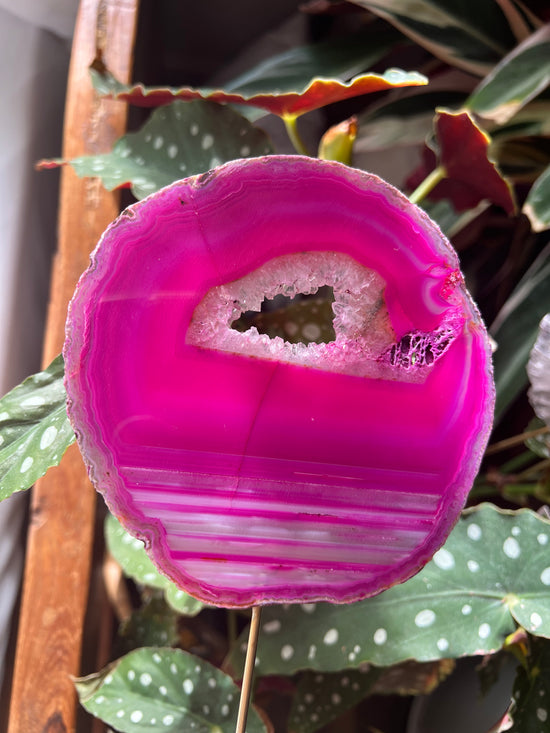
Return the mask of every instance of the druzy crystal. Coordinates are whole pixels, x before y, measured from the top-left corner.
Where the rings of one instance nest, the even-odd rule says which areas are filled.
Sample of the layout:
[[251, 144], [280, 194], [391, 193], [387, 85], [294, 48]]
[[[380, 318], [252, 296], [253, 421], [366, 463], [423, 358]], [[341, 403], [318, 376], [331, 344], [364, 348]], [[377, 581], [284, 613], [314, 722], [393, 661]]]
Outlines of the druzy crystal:
[[[105, 232], [75, 292], [68, 317], [65, 356], [69, 414], [94, 484], [129, 532], [144, 539], [154, 563], [182, 588], [208, 603], [228, 606], [321, 600], [346, 603], [375, 593], [414, 574], [442, 544], [456, 520], [477, 471], [491, 426], [494, 393], [489, 342], [478, 313], [464, 285], [456, 254], [435, 224], [393, 187], [374, 176], [335, 163], [294, 156], [273, 156], [232, 162], [206, 174], [179, 181], [127, 209]], [[231, 326], [242, 312], [259, 309], [264, 298], [314, 293], [325, 285], [334, 290], [334, 339], [328, 343], [289, 343], [251, 328], [242, 334]]]

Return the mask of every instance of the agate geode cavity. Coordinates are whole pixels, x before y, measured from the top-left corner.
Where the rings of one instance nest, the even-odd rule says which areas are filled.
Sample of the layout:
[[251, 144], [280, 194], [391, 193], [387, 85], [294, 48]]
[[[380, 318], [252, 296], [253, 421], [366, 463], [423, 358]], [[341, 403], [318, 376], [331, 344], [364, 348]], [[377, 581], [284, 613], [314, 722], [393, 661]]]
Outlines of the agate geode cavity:
[[[154, 563], [182, 588], [209, 603], [236, 607], [270, 602], [351, 601], [376, 593], [416, 572], [440, 546], [456, 520], [477, 471], [490, 428], [494, 396], [488, 336], [464, 284], [455, 253], [435, 224], [394, 188], [374, 176], [334, 163], [299, 157], [273, 156], [232, 162], [206, 174], [177, 182], [127, 209], [105, 232], [74, 295], [68, 320], [65, 353], [69, 413], [94, 484], [129, 532], [144, 539]], [[243, 311], [259, 310], [262, 300], [280, 294], [311, 293], [324, 284], [334, 288], [334, 341], [321, 344], [294, 344], [250, 330], [241, 334], [230, 327]]]

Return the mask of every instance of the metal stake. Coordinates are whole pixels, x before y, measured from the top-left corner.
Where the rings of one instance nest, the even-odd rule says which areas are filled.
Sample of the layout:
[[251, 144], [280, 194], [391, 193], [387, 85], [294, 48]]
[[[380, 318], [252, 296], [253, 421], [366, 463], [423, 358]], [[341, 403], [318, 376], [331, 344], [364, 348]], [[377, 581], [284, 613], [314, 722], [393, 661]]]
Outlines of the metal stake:
[[251, 694], [254, 668], [260, 628], [261, 606], [254, 606], [252, 609], [252, 615], [242, 683], [236, 729], [236, 733], [245, 733]]

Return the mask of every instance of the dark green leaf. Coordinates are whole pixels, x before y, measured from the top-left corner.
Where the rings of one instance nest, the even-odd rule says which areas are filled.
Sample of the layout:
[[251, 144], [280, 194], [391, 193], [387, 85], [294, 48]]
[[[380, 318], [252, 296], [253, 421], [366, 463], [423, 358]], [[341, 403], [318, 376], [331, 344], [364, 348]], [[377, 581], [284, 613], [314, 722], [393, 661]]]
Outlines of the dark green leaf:
[[481, 76], [485, 75], [515, 43], [515, 38], [505, 17], [498, 4], [492, 0], [479, 0], [475, 2], [462, 2], [458, 0], [351, 0], [388, 21], [410, 38], [444, 61]]
[[358, 118], [360, 127], [373, 120], [379, 120], [387, 117], [413, 120], [419, 116], [429, 115], [432, 120], [434, 111], [437, 107], [460, 108], [465, 98], [465, 92], [443, 89], [436, 91], [429, 91], [429, 85], [426, 89], [422, 88], [415, 90], [403, 97], [380, 102], [380, 104], [373, 109], [368, 110]]
[[491, 333], [497, 344], [497, 349], [494, 354], [494, 365], [497, 396], [495, 414], [495, 420], [499, 419], [528, 383], [526, 368], [530, 353], [538, 334], [540, 321], [545, 314], [550, 311], [550, 247], [547, 247], [524, 276], [502, 309], [491, 327]]
[[524, 106], [550, 85], [550, 25], [547, 25], [528, 38], [503, 59], [480, 84], [466, 102], [465, 106], [485, 118], [502, 125], [509, 120]]
[[368, 119], [364, 122], [359, 124], [358, 133], [355, 146], [355, 152], [359, 154], [409, 145], [421, 145], [432, 131], [433, 125], [433, 108], [429, 111], [413, 115], [403, 116], [391, 114], [378, 116], [373, 119]]
[[513, 723], [511, 727], [500, 728], [511, 733], [546, 733], [550, 719], [550, 642], [542, 639], [531, 639], [531, 646], [527, 668], [519, 667], [513, 692], [513, 701], [510, 713]]
[[232, 91], [206, 89], [158, 87], [147, 88], [140, 84], [132, 85], [121, 84], [108, 71], [94, 74], [94, 85], [99, 94], [143, 106], [158, 106], [167, 104], [177, 99], [186, 101], [199, 99], [226, 104], [243, 105], [257, 107], [280, 116], [297, 117], [305, 113], [332, 103], [366, 94], [399, 87], [414, 86], [424, 86], [428, 80], [417, 72], [408, 72], [398, 69], [389, 69], [383, 74], [363, 74], [355, 77], [345, 83], [335, 78], [313, 77], [304, 87], [279, 93], [269, 91], [249, 94]]
[[[441, 106], [460, 107], [465, 94], [450, 91], [428, 92], [416, 89], [417, 92], [403, 98], [393, 100], [369, 110], [358, 118], [358, 131], [354, 146], [356, 166], [369, 170], [370, 153], [388, 149], [393, 158], [398, 149], [414, 146], [422, 146], [433, 132], [434, 109]], [[400, 175], [405, 179], [405, 171]]]
[[[142, 648], [129, 653], [101, 672], [75, 681], [80, 702], [92, 714], [123, 733], [156, 733], [160, 730], [170, 733], [234, 733], [240, 690], [227, 675], [201, 659], [180, 650], [160, 648]], [[253, 707], [248, 715], [247, 733], [266, 733], [267, 729]]]
[[[365, 601], [345, 606], [322, 604], [265, 608], [258, 652], [258, 671], [262, 674], [291, 674], [307, 668], [331, 672], [369, 662], [384, 667], [408, 659], [422, 661], [492, 653], [503, 646], [508, 635], [520, 624], [533, 634], [550, 637], [550, 523], [531, 511], [503, 512], [487, 504], [466, 513], [454, 529], [445, 545], [419, 574], [408, 581]], [[243, 663], [239, 647], [230, 660], [236, 668]]]
[[529, 103], [518, 112], [511, 121], [501, 126], [492, 129], [493, 148], [504, 143], [506, 140], [535, 138], [550, 135], [550, 101], [547, 94], [543, 94], [534, 101]]
[[455, 209], [451, 200], [446, 198], [437, 201], [433, 201], [429, 199], [424, 199], [420, 205], [437, 224], [447, 236], [450, 239], [485, 211], [488, 207], [489, 203], [485, 201], [480, 202], [475, 208], [460, 212]]
[[550, 167], [549, 165], [536, 181], [530, 191], [524, 204], [523, 211], [529, 218], [534, 231], [539, 232], [550, 228]]
[[225, 162], [238, 158], [261, 156], [273, 152], [267, 135], [229, 107], [198, 100], [188, 103], [178, 101], [153, 112], [150, 118], [138, 132], [129, 134], [121, 138], [110, 153], [79, 157], [69, 161], [43, 162], [38, 165], [42, 168], [52, 167], [69, 163], [80, 177], [99, 177], [107, 190], [130, 186], [136, 198], [140, 199], [179, 179], [204, 172]]
[[105, 535], [107, 546], [110, 552], [120, 565], [125, 574], [141, 584], [163, 590], [168, 604], [175, 610], [184, 615], [191, 616], [196, 615], [203, 607], [202, 603], [180, 589], [165, 576], [161, 574], [153, 564], [146, 552], [142, 541], [131, 536], [122, 526], [114, 516], [108, 515], [105, 521]]
[[256, 94], [279, 94], [297, 91], [304, 88], [316, 77], [332, 78], [346, 81], [374, 66], [402, 37], [396, 30], [378, 21], [358, 31], [339, 38], [294, 48], [265, 60], [252, 69], [226, 83], [224, 87], [227, 92], [237, 92], [245, 96], [252, 96]]
[[15, 492], [27, 489], [51, 467], [58, 464], [65, 451], [75, 440], [74, 432], [69, 422], [66, 411], [66, 392], [63, 384], [64, 366], [62, 357], [58, 356], [47, 369], [31, 376], [3, 397], [0, 401], [0, 500], [8, 497]]

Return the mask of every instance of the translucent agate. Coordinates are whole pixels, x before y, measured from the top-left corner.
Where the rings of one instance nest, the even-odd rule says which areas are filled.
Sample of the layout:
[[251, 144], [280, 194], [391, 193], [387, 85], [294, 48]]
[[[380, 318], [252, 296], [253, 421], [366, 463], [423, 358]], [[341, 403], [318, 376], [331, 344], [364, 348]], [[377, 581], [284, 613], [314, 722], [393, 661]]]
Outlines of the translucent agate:
[[[334, 163], [295, 156], [272, 156], [227, 164], [204, 175], [180, 181], [128, 208], [105, 232], [75, 292], [68, 317], [65, 356], [69, 414], [93, 482], [127, 530], [144, 540], [154, 563], [180, 587], [208, 603], [231, 607], [276, 602], [351, 601], [372, 595], [416, 573], [442, 544], [457, 518], [478, 468], [491, 426], [494, 393], [488, 336], [465, 286], [454, 251], [434, 223], [392, 187], [376, 177]], [[240, 334], [230, 327], [243, 311], [258, 310], [265, 296], [314, 292], [324, 284], [334, 288], [334, 341], [326, 344], [290, 344], [252, 329]]]

